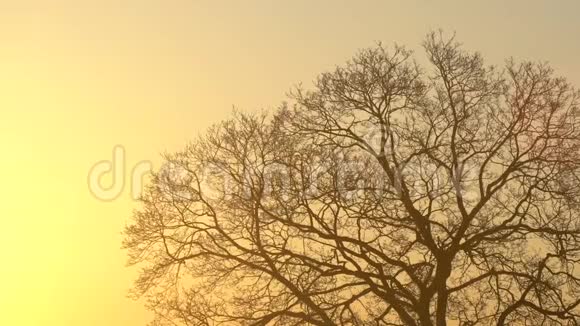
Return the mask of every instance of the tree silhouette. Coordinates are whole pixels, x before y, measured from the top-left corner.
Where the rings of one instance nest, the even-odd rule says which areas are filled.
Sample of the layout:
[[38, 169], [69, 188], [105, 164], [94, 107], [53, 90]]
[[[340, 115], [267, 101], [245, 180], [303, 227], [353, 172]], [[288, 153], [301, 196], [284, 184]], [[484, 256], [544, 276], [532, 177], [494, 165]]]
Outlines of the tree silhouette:
[[503, 68], [485, 65], [480, 54], [465, 51], [455, 40], [436, 32], [428, 34], [423, 44], [430, 65], [425, 69], [415, 62], [410, 51], [397, 46], [389, 51], [380, 45], [361, 51], [343, 66], [320, 75], [312, 89], [296, 88], [288, 101], [272, 114], [235, 113], [233, 118], [218, 124], [181, 152], [166, 156], [167, 166], [154, 175], [132, 223], [126, 229], [125, 247], [130, 251], [130, 263], [143, 267], [134, 292], [146, 296], [155, 316], [155, 325], [445, 325], [453, 320], [464, 325], [575, 325], [580, 323], [580, 276], [576, 269], [580, 253], [580, 95], [565, 79], [555, 76], [548, 64], [508, 60]]

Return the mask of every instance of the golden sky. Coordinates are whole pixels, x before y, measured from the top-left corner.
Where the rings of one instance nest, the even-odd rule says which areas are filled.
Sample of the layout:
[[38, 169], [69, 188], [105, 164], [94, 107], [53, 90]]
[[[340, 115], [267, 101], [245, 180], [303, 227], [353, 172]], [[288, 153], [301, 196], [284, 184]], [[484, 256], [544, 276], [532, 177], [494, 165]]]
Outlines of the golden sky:
[[0, 0], [0, 325], [20, 326], [37, 325], [96, 325], [128, 326], [145, 325], [148, 315], [139, 303], [125, 298], [137, 270], [125, 268], [125, 253], [120, 250], [122, 229], [135, 206], [128, 183], [118, 199], [105, 203], [92, 196], [87, 185], [88, 170], [99, 161], [110, 160], [115, 144], [125, 148], [127, 169], [146, 159], [159, 168], [159, 153], [178, 150], [212, 123], [227, 117], [234, 105], [247, 111], [278, 106], [291, 86], [302, 81], [307, 85], [319, 73], [343, 62], [358, 49], [382, 40], [386, 45], [396, 41], [418, 50], [422, 38], [431, 28], [457, 32], [457, 36], [468, 48], [480, 50], [489, 62], [500, 63], [507, 57], [550, 61], [554, 68], [580, 87], [580, 1], [291, 1], [221, 1], [171, 0], [159, 1]]

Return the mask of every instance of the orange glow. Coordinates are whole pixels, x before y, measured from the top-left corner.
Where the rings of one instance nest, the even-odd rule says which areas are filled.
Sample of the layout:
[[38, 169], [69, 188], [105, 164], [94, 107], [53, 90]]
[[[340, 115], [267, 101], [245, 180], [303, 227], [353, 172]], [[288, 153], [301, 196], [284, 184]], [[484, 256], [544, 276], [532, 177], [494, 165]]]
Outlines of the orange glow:
[[[130, 195], [130, 169], [144, 160], [159, 168], [160, 153], [178, 150], [212, 123], [222, 120], [236, 106], [243, 110], [265, 109], [279, 105], [292, 85], [303, 81], [307, 85], [317, 74], [343, 62], [358, 49], [377, 42], [405, 44], [419, 51], [422, 38], [432, 27], [456, 32], [467, 48], [481, 50], [488, 59], [500, 64], [506, 56], [550, 61], [557, 71], [580, 87], [579, 2], [493, 1], [466, 4], [462, 1], [449, 1], [442, 5], [432, 1], [384, 2], [300, 1], [284, 3], [261, 1], [130, 1], [27, 0], [0, 2], [0, 278], [0, 325], [22, 326], [51, 325], [96, 325], [129, 326], [146, 325], [149, 315], [139, 303], [125, 297], [137, 272], [125, 267], [126, 254], [121, 249], [122, 229], [136, 204]], [[126, 165], [125, 186], [117, 199], [105, 202], [93, 197], [87, 185], [87, 174], [98, 161], [111, 160], [115, 145], [125, 148]]]

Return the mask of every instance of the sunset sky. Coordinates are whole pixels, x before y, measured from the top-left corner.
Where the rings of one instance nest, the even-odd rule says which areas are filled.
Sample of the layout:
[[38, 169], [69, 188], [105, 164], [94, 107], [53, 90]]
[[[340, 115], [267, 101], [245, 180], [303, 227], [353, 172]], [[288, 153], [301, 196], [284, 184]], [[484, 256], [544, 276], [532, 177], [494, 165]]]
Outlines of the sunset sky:
[[356, 50], [381, 41], [387, 46], [396, 41], [420, 52], [420, 41], [431, 28], [454, 32], [467, 48], [481, 51], [490, 63], [501, 63], [506, 58], [546, 60], [561, 74], [580, 87], [580, 1], [472, 1], [418, 1], [209, 1], [183, 0], [163, 1], [0, 0], [0, 325], [20, 326], [37, 325], [96, 325], [129, 326], [145, 325], [149, 316], [140, 303], [125, 298], [138, 270], [125, 267], [126, 253], [121, 250], [122, 230], [137, 203], [132, 200], [128, 177], [120, 198], [105, 203], [91, 194], [87, 184], [88, 173], [97, 162], [111, 159], [115, 145], [125, 148], [127, 172], [139, 162], [148, 161], [159, 168], [161, 152], [178, 150], [210, 125], [227, 117], [234, 106], [243, 110], [271, 109], [283, 101], [288, 90], [301, 81], [307, 86], [318, 74], [346, 61]]

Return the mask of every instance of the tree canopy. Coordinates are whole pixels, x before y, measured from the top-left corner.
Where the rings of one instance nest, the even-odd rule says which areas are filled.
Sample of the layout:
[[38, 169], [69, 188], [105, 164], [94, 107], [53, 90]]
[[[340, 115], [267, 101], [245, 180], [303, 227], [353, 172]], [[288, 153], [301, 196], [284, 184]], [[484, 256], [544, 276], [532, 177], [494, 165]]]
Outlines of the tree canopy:
[[130, 263], [143, 267], [134, 292], [145, 297], [155, 316], [154, 325], [444, 325], [453, 320], [465, 325], [575, 325], [580, 323], [580, 275], [577, 270], [580, 253], [580, 93], [545, 63], [508, 61], [501, 67], [487, 65], [480, 54], [465, 50], [454, 38], [435, 32], [427, 35], [423, 45], [429, 64], [420, 67], [411, 51], [399, 46], [387, 48], [380, 45], [359, 51], [351, 60], [319, 76], [312, 87], [297, 87], [277, 110], [263, 113], [235, 113], [231, 119], [219, 123], [180, 152], [166, 156], [166, 168], [154, 174], [130, 225], [126, 228], [124, 245], [130, 252]]

